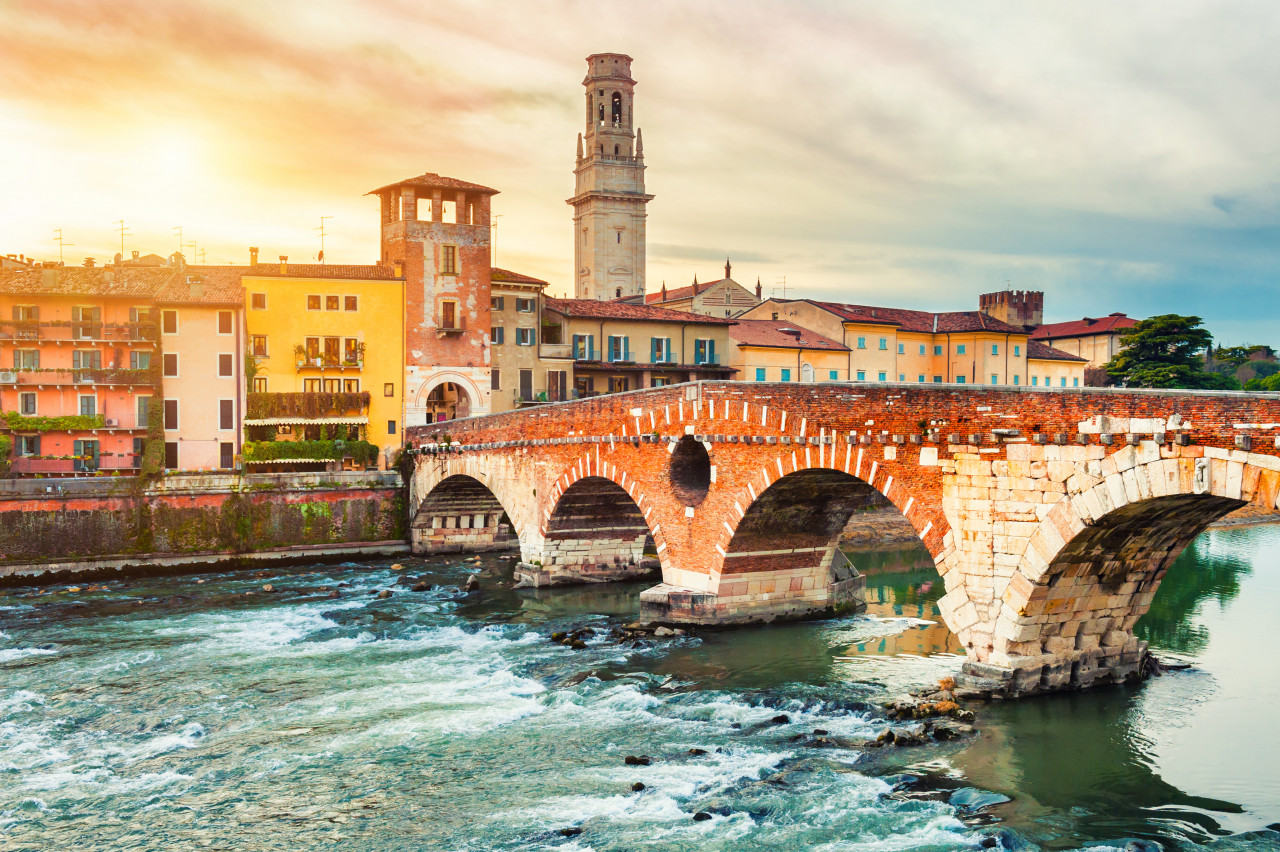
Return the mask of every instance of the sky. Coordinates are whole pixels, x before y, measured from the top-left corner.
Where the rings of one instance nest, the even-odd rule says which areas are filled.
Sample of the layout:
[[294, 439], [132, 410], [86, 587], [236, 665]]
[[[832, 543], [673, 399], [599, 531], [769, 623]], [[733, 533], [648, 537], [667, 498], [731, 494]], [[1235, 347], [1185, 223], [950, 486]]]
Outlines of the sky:
[[315, 260], [322, 215], [329, 262], [372, 263], [378, 259], [379, 206], [369, 190], [428, 171], [496, 187], [496, 265], [547, 279], [552, 294], [566, 294], [573, 272], [570, 195], [587, 55], [613, 51], [633, 56], [636, 119], [645, 140], [649, 289], [718, 279], [729, 255], [735, 280], [771, 294], [935, 310], [973, 309], [980, 293], [1009, 288], [1044, 290], [1046, 322], [1109, 314], [1199, 314], [1221, 343], [1280, 343], [1280, 7], [1274, 0], [1096, 2], [661, 0], [622, 4], [611, 0], [267, 0], [0, 0], [0, 251], [57, 260], [56, 229], [62, 229], [67, 263], [109, 259], [122, 248], [116, 222], [125, 221], [124, 249], [168, 255], [179, 248], [210, 263], [246, 263], [251, 244], [267, 259]]

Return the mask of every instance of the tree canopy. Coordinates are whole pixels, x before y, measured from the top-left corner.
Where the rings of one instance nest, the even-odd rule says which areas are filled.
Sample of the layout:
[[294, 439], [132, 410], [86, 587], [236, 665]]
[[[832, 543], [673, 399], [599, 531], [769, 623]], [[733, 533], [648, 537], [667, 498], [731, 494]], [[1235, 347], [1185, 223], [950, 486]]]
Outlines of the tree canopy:
[[1212, 336], [1202, 325], [1201, 317], [1167, 314], [1140, 320], [1121, 336], [1122, 350], [1106, 366], [1107, 371], [1119, 384], [1129, 387], [1209, 389], [1238, 389], [1239, 385], [1233, 377], [1205, 371], [1203, 355], [1212, 343]]

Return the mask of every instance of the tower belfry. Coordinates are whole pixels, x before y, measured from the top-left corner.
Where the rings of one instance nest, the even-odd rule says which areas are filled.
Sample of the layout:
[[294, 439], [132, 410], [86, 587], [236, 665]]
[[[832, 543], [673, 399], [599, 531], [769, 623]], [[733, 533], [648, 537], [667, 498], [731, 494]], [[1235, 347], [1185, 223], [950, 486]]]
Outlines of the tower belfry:
[[575, 195], [567, 201], [574, 209], [575, 271], [575, 293], [578, 298], [605, 300], [645, 293], [645, 233], [646, 203], [654, 197], [644, 192], [643, 138], [634, 124], [633, 110], [635, 81], [630, 74], [631, 56], [607, 53], [588, 56], [588, 72], [584, 81], [586, 104], [586, 132], [579, 135], [575, 171]]

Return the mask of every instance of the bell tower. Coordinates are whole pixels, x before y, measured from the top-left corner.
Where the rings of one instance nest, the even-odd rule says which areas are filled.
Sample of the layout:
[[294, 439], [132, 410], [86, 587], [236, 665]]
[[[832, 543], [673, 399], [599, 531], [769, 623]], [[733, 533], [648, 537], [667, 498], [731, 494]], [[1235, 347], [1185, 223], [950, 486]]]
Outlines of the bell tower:
[[634, 90], [636, 82], [630, 75], [631, 56], [607, 53], [589, 56], [585, 86], [586, 128], [578, 139], [575, 173], [575, 195], [566, 202], [574, 208], [575, 294], [577, 298], [607, 300], [645, 293], [645, 233], [646, 205], [654, 196], [645, 194], [642, 136], [634, 123]]

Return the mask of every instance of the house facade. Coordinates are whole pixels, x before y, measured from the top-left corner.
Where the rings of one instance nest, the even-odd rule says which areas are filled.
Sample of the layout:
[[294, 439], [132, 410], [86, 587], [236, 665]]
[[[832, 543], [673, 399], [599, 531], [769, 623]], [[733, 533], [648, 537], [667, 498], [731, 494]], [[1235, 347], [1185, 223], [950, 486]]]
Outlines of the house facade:
[[728, 329], [730, 343], [725, 365], [736, 368], [735, 377], [743, 381], [782, 382], [848, 381], [848, 348], [841, 343], [787, 321], [766, 319], [738, 319]]

